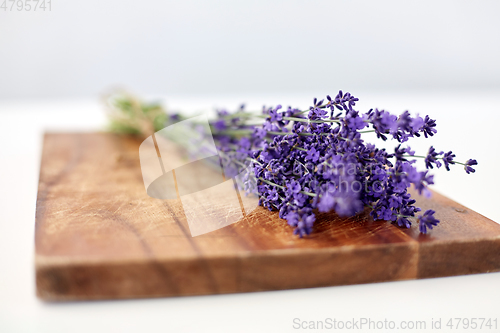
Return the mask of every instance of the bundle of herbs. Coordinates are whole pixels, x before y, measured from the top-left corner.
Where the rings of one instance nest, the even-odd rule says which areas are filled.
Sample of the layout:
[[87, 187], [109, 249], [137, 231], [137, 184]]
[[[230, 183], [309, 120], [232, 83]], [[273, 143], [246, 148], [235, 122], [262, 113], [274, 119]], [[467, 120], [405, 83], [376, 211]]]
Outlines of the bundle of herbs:
[[[418, 223], [420, 232], [425, 234], [439, 223], [433, 210], [422, 212], [408, 191], [412, 184], [419, 194], [431, 196], [428, 186], [434, 183], [433, 175], [429, 174], [429, 169], [444, 167], [448, 170], [457, 165], [462, 165], [466, 173], [473, 173], [477, 160], [456, 161], [453, 152], [438, 151], [431, 146], [426, 155], [418, 155], [408, 146], [402, 146], [409, 138], [418, 137], [427, 138], [437, 134], [436, 121], [428, 117], [412, 116], [407, 110], [398, 116], [383, 110], [375, 109], [362, 113], [355, 109], [358, 99], [349, 93], [340, 92], [333, 98], [328, 96], [323, 100], [314, 99], [312, 106], [305, 110], [289, 107], [264, 107], [260, 113], [246, 111], [244, 106], [233, 112], [217, 110], [215, 119], [210, 120], [210, 129], [219, 153], [226, 177], [233, 177], [246, 169], [246, 174], [238, 185], [241, 190], [258, 195], [259, 204], [271, 210], [277, 210], [300, 237], [311, 233], [316, 219], [316, 213], [334, 211], [341, 216], [353, 216], [368, 208], [373, 219], [389, 221], [401, 227], [410, 228], [413, 221]], [[147, 136], [165, 127], [188, 118], [181, 113], [168, 113], [160, 104], [142, 102], [128, 94], [116, 94], [107, 99], [111, 120], [111, 130], [115, 132]], [[397, 142], [393, 152], [378, 148], [362, 139], [364, 133], [374, 132], [377, 138], [384, 141], [391, 139]], [[418, 170], [415, 165], [417, 159], [425, 159], [426, 170]]]

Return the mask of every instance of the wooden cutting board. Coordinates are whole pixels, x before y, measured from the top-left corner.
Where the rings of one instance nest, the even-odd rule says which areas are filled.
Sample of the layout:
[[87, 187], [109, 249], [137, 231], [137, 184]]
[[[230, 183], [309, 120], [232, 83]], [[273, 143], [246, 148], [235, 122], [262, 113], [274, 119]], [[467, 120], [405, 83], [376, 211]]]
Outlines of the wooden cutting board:
[[[138, 154], [140, 141], [127, 137], [104, 133], [52, 133], [45, 134], [36, 211], [35, 255], [37, 295], [44, 300], [72, 300], [128, 298], [212, 294], [315, 287], [413, 279], [500, 271], [500, 225], [465, 207], [437, 193], [430, 200], [418, 196], [418, 204], [424, 209], [434, 209], [442, 223], [427, 235], [419, 234], [417, 226], [405, 230], [383, 221], [372, 221], [366, 213], [352, 218], [341, 218], [333, 214], [319, 214], [314, 232], [308, 237], [301, 239], [292, 234], [292, 229], [275, 213], [259, 207], [238, 222], [212, 232], [191, 238], [182, 204], [178, 199], [161, 200], [149, 197], [144, 188]], [[224, 205], [211, 208], [224, 213]]]

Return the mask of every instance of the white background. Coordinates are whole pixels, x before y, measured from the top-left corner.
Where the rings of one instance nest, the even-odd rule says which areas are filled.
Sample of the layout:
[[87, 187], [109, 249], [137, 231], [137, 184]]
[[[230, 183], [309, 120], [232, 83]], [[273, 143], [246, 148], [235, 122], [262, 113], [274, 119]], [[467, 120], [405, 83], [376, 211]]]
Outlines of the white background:
[[311, 92], [325, 94], [340, 88], [354, 92], [362, 88], [382, 90], [389, 89], [488, 89], [500, 87], [499, 1], [300, 1], [294, 0], [272, 1], [266, 0], [250, 1], [218, 0], [150, 1], [99, 0], [71, 1], [52, 0], [52, 12], [0, 11], [0, 98], [13, 99], [26, 98], [92, 97], [112, 85], [124, 85], [143, 93], [165, 94], [279, 92]]
[[497, 125], [500, 120], [499, 1], [449, 2], [344, 1], [208, 2], [97, 1], [65, 2], [52, 0], [52, 12], [0, 12], [0, 245], [0, 332], [115, 332], [138, 331], [178, 332], [293, 332], [293, 319], [309, 320], [369, 318], [376, 320], [427, 320], [443, 318], [443, 329], [449, 317], [500, 317], [500, 273], [448, 278], [276, 292], [144, 300], [47, 304], [36, 299], [34, 285], [34, 218], [42, 133], [46, 130], [102, 130], [107, 122], [97, 96], [114, 84], [125, 85], [144, 95], [164, 97], [168, 106], [190, 112], [247, 102], [252, 109], [276, 103], [304, 107], [314, 98], [341, 89], [350, 91], [361, 99], [358, 109], [365, 111], [372, 107], [380, 107], [396, 113], [409, 109], [412, 113], [429, 114], [438, 120], [438, 134], [431, 140], [412, 140], [411, 146], [424, 153], [432, 143], [439, 150], [453, 149], [460, 161], [475, 157], [480, 164], [475, 175], [466, 175], [460, 167], [435, 172], [436, 190], [496, 221], [500, 221], [498, 205], [500, 183], [497, 167], [500, 162], [497, 146], [500, 141]]

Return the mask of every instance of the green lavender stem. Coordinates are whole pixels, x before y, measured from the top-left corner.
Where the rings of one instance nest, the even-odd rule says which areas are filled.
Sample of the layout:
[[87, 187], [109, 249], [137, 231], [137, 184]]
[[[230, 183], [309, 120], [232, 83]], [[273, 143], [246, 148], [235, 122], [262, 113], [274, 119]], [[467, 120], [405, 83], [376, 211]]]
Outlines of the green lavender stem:
[[[426, 156], [414, 155], [403, 155], [403, 157], [408, 158], [414, 157], [415, 158], [424, 158], [425, 160]], [[461, 165], [466, 166], [466, 164], [461, 162], [456, 161], [452, 161], [454, 162], [449, 164], [457, 164]], [[445, 159], [441, 157], [436, 157], [436, 159], [443, 160]]]

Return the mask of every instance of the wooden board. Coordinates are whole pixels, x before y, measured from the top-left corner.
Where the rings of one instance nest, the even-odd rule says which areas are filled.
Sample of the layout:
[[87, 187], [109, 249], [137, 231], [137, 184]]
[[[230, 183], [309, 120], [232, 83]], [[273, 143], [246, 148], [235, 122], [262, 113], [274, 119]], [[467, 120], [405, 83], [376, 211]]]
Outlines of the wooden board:
[[[500, 225], [438, 194], [429, 199], [418, 197], [420, 207], [436, 210], [441, 224], [428, 235], [419, 235], [417, 225], [407, 230], [382, 221], [373, 222], [365, 213], [353, 218], [340, 218], [334, 214], [320, 214], [313, 234], [301, 240], [292, 234], [292, 229], [275, 213], [259, 207], [237, 223], [197, 237], [191, 237], [180, 200], [160, 200], [149, 197], [144, 189], [138, 155], [139, 140], [103, 133], [45, 134], [36, 213], [35, 254], [37, 295], [45, 300], [72, 300], [153, 297], [244, 292], [353, 284], [481, 273], [500, 270]], [[224, 211], [224, 205], [213, 209]]]

